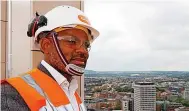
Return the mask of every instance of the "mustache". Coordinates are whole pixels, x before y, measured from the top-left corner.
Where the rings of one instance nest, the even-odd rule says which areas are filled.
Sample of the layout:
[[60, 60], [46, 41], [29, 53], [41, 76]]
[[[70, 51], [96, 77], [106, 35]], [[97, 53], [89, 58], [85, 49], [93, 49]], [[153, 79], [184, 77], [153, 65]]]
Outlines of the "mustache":
[[79, 59], [81, 59], [85, 61], [83, 62], [87, 62], [88, 58], [88, 57], [83, 54], [76, 54], [78, 55], [73, 55], [70, 60]]

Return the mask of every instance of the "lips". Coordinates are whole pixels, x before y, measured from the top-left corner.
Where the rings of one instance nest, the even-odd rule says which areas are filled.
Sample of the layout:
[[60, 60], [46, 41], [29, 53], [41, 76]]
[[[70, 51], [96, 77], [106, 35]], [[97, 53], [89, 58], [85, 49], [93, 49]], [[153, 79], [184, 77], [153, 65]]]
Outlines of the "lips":
[[72, 58], [70, 62], [73, 64], [81, 66], [85, 66], [86, 62], [86, 60], [82, 58], [74, 58], [73, 60]]

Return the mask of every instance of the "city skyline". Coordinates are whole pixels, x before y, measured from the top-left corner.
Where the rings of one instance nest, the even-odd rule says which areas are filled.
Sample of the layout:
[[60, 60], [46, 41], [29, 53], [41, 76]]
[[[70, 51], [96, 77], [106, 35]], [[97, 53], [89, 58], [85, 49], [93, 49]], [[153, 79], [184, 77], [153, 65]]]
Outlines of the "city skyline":
[[188, 111], [189, 107], [189, 90], [187, 89], [189, 85], [189, 76], [185, 75], [186, 76], [178, 76], [179, 72], [176, 74], [172, 75], [161, 74], [151, 75], [149, 76], [145, 74], [140, 76], [131, 76], [115, 74], [98, 74], [102, 76], [100, 76], [93, 74], [92, 73], [85, 76], [85, 101], [87, 108], [95, 111], [104, 110], [102, 109], [110, 110], [114, 109], [118, 110], [131, 111], [141, 111], [142, 109], [146, 111], [163, 111], [174, 111], [172, 110], [181, 111]]

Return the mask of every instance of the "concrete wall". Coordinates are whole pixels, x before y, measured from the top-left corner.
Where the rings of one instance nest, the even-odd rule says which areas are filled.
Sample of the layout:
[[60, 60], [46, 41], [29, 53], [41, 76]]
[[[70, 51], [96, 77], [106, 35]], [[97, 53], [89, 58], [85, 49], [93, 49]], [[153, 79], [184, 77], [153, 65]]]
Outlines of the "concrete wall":
[[1, 37], [0, 46], [0, 50], [1, 48], [0, 53], [1, 53], [0, 60], [1, 61], [0, 68], [1, 78], [3, 79], [5, 78], [6, 70], [5, 71], [6, 67], [6, 43], [7, 33], [6, 33], [8, 21], [7, 18], [7, 1], [0, 1], [0, 11], [1, 9], [0, 13], [1, 17], [0, 18], [1, 22], [0, 20], [0, 39]]
[[[1, 61], [1, 64], [0, 64], [0, 73], [3, 73], [1, 72], [1, 67], [2, 65], [1, 65], [3, 62], [2, 62], [1, 54], [0, 54], [0, 61]], [[0, 23], [0, 34], [1, 34], [1, 23]], [[2, 40], [0, 41], [0, 49], [1, 49], [1, 45], [2, 43], [1, 42]], [[0, 10], [3, 10], [1, 9], [1, 2], [0, 2]], [[1, 20], [1, 11], [0, 11], [0, 20]], [[0, 53], [2, 53], [1, 50], [0, 50]], [[2, 74], [1, 75], [2, 76]], [[1, 22], [1, 21], [0, 21]], [[1, 37], [0, 37], [1, 38]]]
[[27, 29], [27, 25], [31, 19], [32, 18], [31, 13], [31, 8], [32, 2], [28, 1], [21, 2], [19, 1], [12, 1], [12, 6], [11, 13], [12, 11], [11, 18], [11, 26], [9, 30], [11, 30], [12, 44], [12, 72], [11, 72], [9, 77], [12, 77], [26, 72], [32, 69], [32, 65], [31, 60], [32, 62], [31, 54], [32, 54], [30, 50], [31, 50], [31, 38], [27, 37], [27, 33], [26, 35]]
[[[2, 66], [1, 64], [2, 64], [1, 52], [2, 53], [1, 50], [0, 50], [0, 61], [1, 61], [1, 64], [0, 64], [0, 73], [1, 73], [1, 66]], [[1, 34], [1, 23], [0, 23], [0, 34]], [[0, 2], [0, 10], [3, 10], [1, 9], [1, 2]], [[0, 20], [1, 20], [1, 11], [0, 11]], [[0, 49], [1, 49], [1, 42], [2, 40], [0, 41]], [[1, 38], [1, 35], [0, 35], [0, 38]], [[2, 73], [1, 76], [2, 76]], [[0, 22], [1, 22], [1, 21]]]
[[[1, 79], [12, 77], [25, 72], [31, 69], [31, 54], [30, 49], [31, 51], [30, 40], [26, 34], [27, 29], [27, 25], [30, 20], [31, 16], [30, 15], [30, 2], [28, 1], [24, 2], [14, 1], [10, 2], [10, 8], [11, 6], [10, 12], [12, 13], [9, 13], [8, 6], [9, 5], [8, 1], [0, 1], [1, 5]], [[9, 72], [7, 72], [8, 65], [10, 66]], [[11, 64], [8, 64], [9, 61], [8, 57], [9, 59], [10, 57]], [[8, 44], [8, 40], [11, 44], [9, 47]], [[9, 20], [8, 16], [12, 17]], [[8, 38], [10, 35], [10, 41]], [[12, 49], [10, 50], [7, 49]]]

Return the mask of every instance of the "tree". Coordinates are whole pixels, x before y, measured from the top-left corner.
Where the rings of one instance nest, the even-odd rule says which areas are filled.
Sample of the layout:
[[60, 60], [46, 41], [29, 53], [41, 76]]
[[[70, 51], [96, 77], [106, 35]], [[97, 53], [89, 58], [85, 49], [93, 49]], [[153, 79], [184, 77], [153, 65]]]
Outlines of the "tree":
[[184, 100], [180, 102], [184, 105], [182, 106], [189, 107], [189, 100], [185, 100], [187, 99]]
[[115, 105], [117, 106], [113, 109], [116, 110], [121, 110], [121, 103], [119, 102]]
[[134, 89], [129, 87], [126, 87], [122, 88], [118, 86], [118, 87], [115, 88], [116, 91], [121, 92], [134, 92]]
[[165, 92], [165, 89], [164, 88], [156, 87], [156, 92], [160, 92], [158, 91], [162, 92]]
[[94, 90], [96, 91], [94, 92], [101, 92], [103, 90], [99, 88], [98, 88]]
[[182, 97], [178, 97], [180, 98], [177, 98], [174, 102], [180, 103], [184, 106], [189, 107], [189, 100], [183, 99]]

